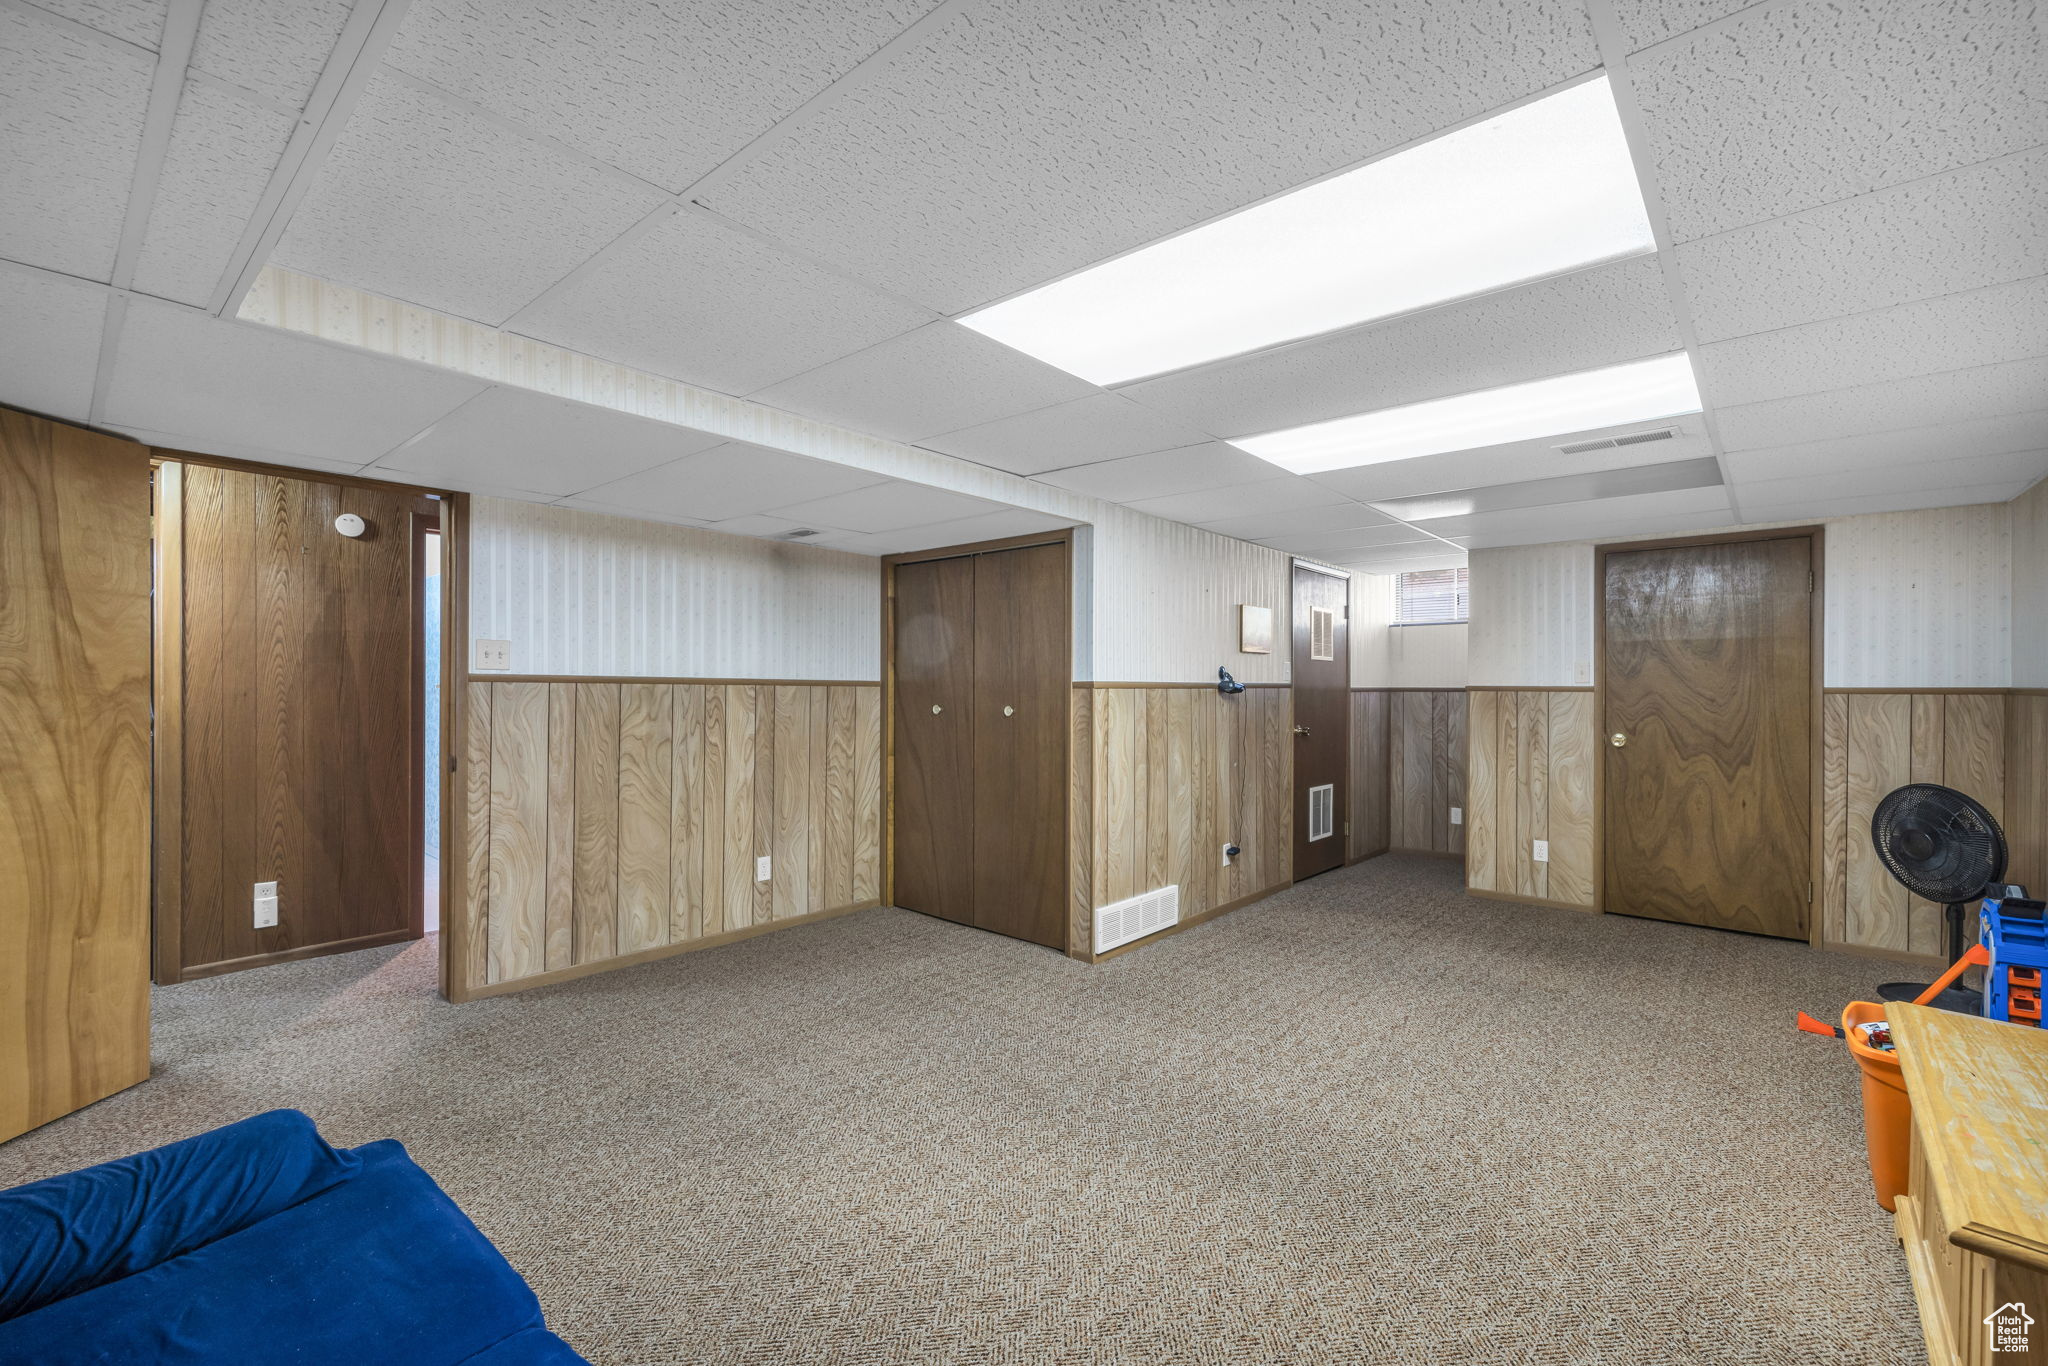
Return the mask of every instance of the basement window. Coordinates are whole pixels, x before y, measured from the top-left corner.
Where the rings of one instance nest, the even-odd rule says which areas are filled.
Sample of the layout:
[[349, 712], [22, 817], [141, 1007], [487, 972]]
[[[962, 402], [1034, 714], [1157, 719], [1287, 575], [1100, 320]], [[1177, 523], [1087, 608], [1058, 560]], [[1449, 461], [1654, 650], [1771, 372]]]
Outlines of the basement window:
[[1397, 577], [1394, 625], [1429, 625], [1465, 623], [1469, 616], [1469, 599], [1468, 568], [1461, 567], [1403, 572]]

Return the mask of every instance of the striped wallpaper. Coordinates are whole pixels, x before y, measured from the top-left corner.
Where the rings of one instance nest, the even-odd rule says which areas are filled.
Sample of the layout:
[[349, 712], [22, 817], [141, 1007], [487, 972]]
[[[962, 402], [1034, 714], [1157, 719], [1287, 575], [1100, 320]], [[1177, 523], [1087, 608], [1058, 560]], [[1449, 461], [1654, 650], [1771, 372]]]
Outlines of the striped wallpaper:
[[2012, 686], [2026, 688], [2048, 688], [2048, 480], [2043, 480], [2009, 505], [2012, 521]]

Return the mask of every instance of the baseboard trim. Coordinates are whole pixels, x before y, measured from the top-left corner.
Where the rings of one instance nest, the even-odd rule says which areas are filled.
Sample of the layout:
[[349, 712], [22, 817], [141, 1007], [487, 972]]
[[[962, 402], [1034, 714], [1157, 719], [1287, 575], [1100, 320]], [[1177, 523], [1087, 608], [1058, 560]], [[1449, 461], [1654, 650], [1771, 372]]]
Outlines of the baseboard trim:
[[1483, 899], [1591, 914], [1601, 913], [1596, 906], [1476, 888], [1468, 886], [1466, 890], [1467, 895]]
[[1951, 965], [1937, 954], [1929, 954], [1832, 941], [1824, 939], [1813, 947], [1823, 950], [1878, 960], [1885, 960], [1940, 972]]
[[1404, 847], [1391, 847], [1383, 852], [1389, 853], [1461, 861], [1466, 857], [1465, 850], [1449, 851]]
[[1248, 906], [1287, 889], [1293, 884], [1281, 883], [1190, 916], [1172, 926], [1141, 939], [1098, 954], [1092, 954], [1080, 961], [1100, 963], [1171, 937], [1178, 933]]
[[159, 981], [159, 985], [171, 985], [242, 970], [383, 946], [423, 938], [423, 933], [409, 927], [403, 930], [382, 932], [372, 935], [204, 964], [182, 968], [176, 977], [168, 981]]
[[485, 985], [467, 987], [450, 993], [449, 999], [458, 1003], [505, 995], [537, 987], [558, 984], [614, 970], [649, 963], [700, 950], [714, 948], [801, 925], [817, 923], [881, 906], [881, 900], [871, 899], [864, 902], [750, 926], [717, 934], [582, 963], [568, 967]]

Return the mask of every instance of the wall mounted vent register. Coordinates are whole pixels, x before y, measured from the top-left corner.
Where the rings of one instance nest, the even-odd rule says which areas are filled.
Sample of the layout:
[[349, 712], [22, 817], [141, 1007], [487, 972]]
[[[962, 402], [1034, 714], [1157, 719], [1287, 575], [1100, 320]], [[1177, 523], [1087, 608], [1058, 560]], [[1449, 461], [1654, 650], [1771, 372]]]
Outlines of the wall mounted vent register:
[[1094, 917], [1095, 935], [1094, 950], [1098, 953], [1132, 942], [1177, 924], [1180, 918], [1178, 885], [1170, 885], [1096, 909]]
[[1311, 658], [1317, 660], [1335, 660], [1334, 629], [1336, 615], [1335, 610], [1317, 607], [1310, 610]]
[[1308, 838], [1311, 842], [1331, 837], [1334, 832], [1334, 783], [1311, 787], [1308, 792]]
[[1667, 428], [1586, 440], [1564, 444], [1556, 447], [1561, 453], [1574, 454], [1625, 447], [1674, 439], [1677, 434], [1676, 429]]

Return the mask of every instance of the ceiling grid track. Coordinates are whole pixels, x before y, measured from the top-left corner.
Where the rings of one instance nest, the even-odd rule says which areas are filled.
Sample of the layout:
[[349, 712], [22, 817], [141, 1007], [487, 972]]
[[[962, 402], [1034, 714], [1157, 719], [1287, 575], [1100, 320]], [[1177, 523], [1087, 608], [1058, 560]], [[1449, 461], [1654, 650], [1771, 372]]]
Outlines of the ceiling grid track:
[[[1627, 41], [1611, 0], [1585, 0], [1585, 5], [1629, 150], [1656, 246], [1661, 273], [1681, 343], [1690, 357], [1696, 381], [1703, 379], [1702, 350], [1677, 258], [1660, 184], [1656, 178], [1647, 129], [1633, 90]], [[1729, 477], [1725, 449], [1711, 403], [1702, 392], [1700, 418], [1726, 490], [1731, 517], [1737, 524], [1743, 520], [1736, 488]]]

